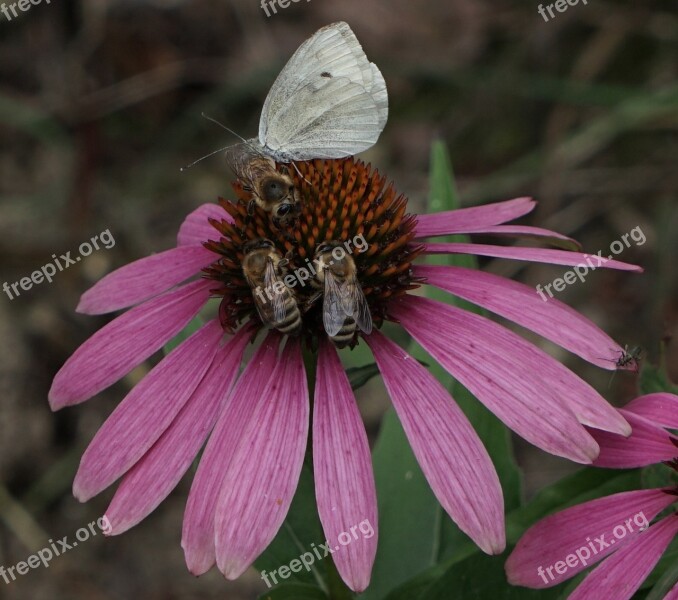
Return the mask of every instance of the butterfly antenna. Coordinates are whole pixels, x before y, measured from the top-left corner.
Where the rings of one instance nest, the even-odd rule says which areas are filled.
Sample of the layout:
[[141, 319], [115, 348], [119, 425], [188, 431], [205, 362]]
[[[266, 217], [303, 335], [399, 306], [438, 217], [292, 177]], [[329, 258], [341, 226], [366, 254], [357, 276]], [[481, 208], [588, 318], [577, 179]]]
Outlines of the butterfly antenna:
[[214, 155], [227, 149], [233, 146], [234, 144], [229, 145], [216, 150], [194, 161], [188, 165], [180, 168], [181, 173], [182, 172], [190, 168], [199, 162]]
[[[241, 136], [215, 119], [201, 112], [202, 117], [216, 124], [236, 137], [249, 147], [252, 151], [257, 152], [257, 150], [246, 140]], [[230, 145], [220, 148], [196, 160], [185, 167], [180, 168], [180, 171], [185, 171], [201, 161], [238, 144], [230, 144]]]
[[204, 113], [200, 113], [202, 117], [218, 125], [239, 139], [244, 143], [249, 143], [245, 139], [238, 134], [221, 123], [215, 119], [209, 116]]
[[261, 152], [253, 146], [249, 141], [245, 139], [234, 131], [224, 125], [220, 122], [204, 113], [200, 113], [202, 117], [216, 124], [236, 137], [241, 140], [241, 142], [248, 146], [252, 152], [256, 154], [260, 154]]

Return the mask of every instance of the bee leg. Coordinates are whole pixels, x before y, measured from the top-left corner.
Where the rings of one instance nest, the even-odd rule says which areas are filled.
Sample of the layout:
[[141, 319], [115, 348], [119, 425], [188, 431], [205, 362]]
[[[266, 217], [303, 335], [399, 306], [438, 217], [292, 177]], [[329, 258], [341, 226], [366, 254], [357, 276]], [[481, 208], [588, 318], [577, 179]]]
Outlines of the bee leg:
[[255, 213], [256, 202], [253, 198], [248, 202], [247, 209], [247, 213], [250, 217], [254, 215]]
[[311, 296], [307, 299], [303, 307], [302, 308], [302, 312], [305, 313], [309, 311], [312, 306], [322, 295], [322, 291], [317, 291]]

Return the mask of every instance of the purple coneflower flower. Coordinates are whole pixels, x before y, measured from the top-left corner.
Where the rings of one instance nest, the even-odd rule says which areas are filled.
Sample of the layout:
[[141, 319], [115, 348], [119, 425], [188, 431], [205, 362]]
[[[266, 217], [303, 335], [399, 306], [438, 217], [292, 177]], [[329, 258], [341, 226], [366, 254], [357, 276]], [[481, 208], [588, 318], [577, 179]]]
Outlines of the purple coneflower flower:
[[[77, 310], [94, 315], [134, 306], [87, 340], [57, 373], [49, 396], [53, 410], [83, 402], [117, 381], [182, 330], [212, 297], [222, 298], [218, 315], [170, 353], [131, 391], [102, 426], [84, 454], [74, 484], [74, 495], [83, 502], [123, 478], [106, 514], [116, 535], [145, 518], [174, 488], [207, 440], [188, 500], [183, 529], [183, 546], [189, 570], [200, 575], [216, 563], [228, 579], [238, 577], [268, 545], [282, 524], [296, 488], [311, 426], [314, 474], [319, 514], [328, 541], [366, 519], [377, 529], [376, 496], [368, 442], [347, 376], [323, 328], [322, 301], [304, 310], [302, 332], [293, 338], [271, 331], [239, 375], [245, 347], [262, 326], [254, 306], [252, 291], [242, 273], [243, 247], [250, 239], [269, 238], [294, 270], [308, 265], [321, 241], [365, 239], [368, 249], [353, 255], [375, 329], [363, 338], [371, 349], [411, 446], [438, 500], [458, 526], [487, 553], [500, 553], [505, 545], [502, 490], [490, 458], [466, 417], [438, 381], [404, 350], [377, 330], [386, 319], [400, 323], [422, 346], [510, 428], [543, 450], [587, 464], [598, 456], [598, 445], [585, 426], [628, 436], [629, 424], [591, 387], [549, 355], [491, 320], [408, 292], [426, 282], [520, 324], [600, 367], [613, 369], [622, 349], [590, 321], [557, 300], [543, 301], [532, 288], [493, 275], [459, 267], [412, 265], [417, 256], [428, 253], [466, 253], [568, 265], [581, 264], [588, 255], [561, 250], [453, 243], [420, 243], [420, 239], [458, 233], [482, 233], [568, 239], [534, 227], [502, 225], [531, 211], [536, 203], [527, 198], [432, 215], [407, 215], [407, 202], [380, 174], [357, 160], [299, 162], [294, 178], [303, 202], [298, 224], [281, 232], [261, 209], [249, 214], [247, 193], [236, 183], [239, 200], [203, 205], [190, 214], [180, 228], [177, 247], [137, 261], [110, 274], [83, 295]], [[361, 591], [368, 585], [377, 542], [376, 535], [353, 542], [333, 555], [338, 571], [351, 590]], [[312, 416], [302, 351], [302, 343], [318, 353]], [[638, 271], [637, 267], [610, 260], [605, 267]], [[294, 288], [301, 307], [311, 287]]]
[[[673, 513], [650, 524], [662, 511], [678, 501], [678, 488], [658, 488], [622, 492], [583, 503], [549, 516], [529, 528], [516, 545], [505, 566], [509, 583], [534, 588], [550, 587], [568, 579], [610, 555], [601, 565], [592, 570], [570, 596], [570, 600], [594, 598], [601, 600], [622, 600], [631, 598], [658, 562], [668, 545], [678, 532], [678, 515]], [[678, 429], [678, 396], [666, 393], [655, 393], [638, 397], [620, 411], [634, 430], [628, 438], [603, 432], [594, 433], [601, 449], [599, 459], [593, 464], [606, 467], [631, 468], [665, 462], [678, 471], [678, 439], [664, 428]], [[677, 598], [675, 589], [666, 598]]]

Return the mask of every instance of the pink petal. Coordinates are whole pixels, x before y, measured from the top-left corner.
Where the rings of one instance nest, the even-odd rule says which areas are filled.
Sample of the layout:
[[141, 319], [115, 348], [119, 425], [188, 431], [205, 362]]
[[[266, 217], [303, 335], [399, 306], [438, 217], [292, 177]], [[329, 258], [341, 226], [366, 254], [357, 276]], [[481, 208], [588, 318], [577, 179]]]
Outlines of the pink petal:
[[145, 301], [195, 275], [202, 269], [218, 259], [217, 255], [201, 246], [187, 246], [172, 249], [132, 262], [107, 275], [82, 295], [76, 311], [87, 314], [102, 314], [124, 308]]
[[590, 432], [600, 446], [600, 454], [594, 462], [595, 466], [610, 468], [633, 468], [650, 465], [678, 457], [678, 439], [661, 427], [646, 419], [624, 409], [619, 409], [632, 427], [632, 432], [629, 438], [590, 428]]
[[[550, 587], [570, 578], [624, 545], [627, 540], [634, 540], [642, 528], [647, 526], [660, 512], [676, 501], [676, 497], [659, 489], [650, 489], [618, 493], [574, 506], [544, 518], [528, 529], [520, 539], [504, 565], [509, 583], [534, 588]], [[555, 570], [555, 565], [561, 561], [566, 561], [570, 556], [570, 564], [559, 565], [560, 573]], [[620, 529], [614, 529], [621, 525], [626, 532], [623, 536]]]
[[310, 412], [308, 388], [299, 339], [289, 339], [268, 383], [262, 394], [256, 398], [250, 397], [249, 401], [256, 404], [250, 423], [242, 432], [241, 442], [226, 470], [216, 509], [215, 522], [215, 542], [218, 567], [229, 580], [240, 576], [273, 539], [280, 528], [288, 511], [300, 476], [307, 440]]
[[376, 330], [365, 338], [373, 353], [392, 401], [414, 453], [437, 499], [456, 524], [487, 554], [499, 554], [505, 549], [505, 540], [502, 489], [491, 459], [467, 418], [441, 384], [421, 365], [397, 345]]
[[209, 369], [191, 397], [168, 428], [153, 446], [125, 476], [106, 512], [111, 529], [106, 535], [116, 535], [122, 533], [140, 522], [158, 506], [176, 486], [195, 458], [213, 426], [226, 397], [236, 379], [245, 348], [251, 337], [251, 329], [243, 326], [238, 333], [219, 349]]
[[505, 278], [473, 269], [449, 266], [415, 265], [412, 270], [416, 277], [425, 277], [428, 283], [485, 308], [537, 333], [590, 362], [606, 369], [614, 369], [622, 348], [593, 323], [582, 315], [565, 304], [555, 299], [544, 302], [531, 287]]
[[569, 600], [587, 600], [591, 598], [598, 600], [629, 600], [639, 588], [655, 566], [670, 543], [678, 532], [678, 516], [671, 515], [652, 526], [635, 539], [633, 544], [627, 544], [588, 575], [569, 597]]
[[107, 487], [127, 471], [147, 452], [170, 425], [199, 385], [212, 361], [223, 333], [218, 321], [212, 320], [171, 352], [136, 385], [116, 408], [99, 430], [83, 455], [73, 486], [75, 497], [84, 502]]
[[624, 410], [632, 412], [657, 424], [667, 428], [678, 429], [678, 396], [673, 394], [665, 393], [652, 393], [635, 398], [624, 407]]
[[476, 229], [470, 229], [465, 233], [475, 233], [495, 235], [505, 235], [534, 238], [538, 239], [547, 238], [543, 241], [548, 241], [548, 238], [567, 242], [567, 246], [581, 247], [581, 245], [575, 240], [558, 232], [536, 227], [528, 226], [506, 225], [496, 225], [494, 226], [480, 227]]
[[180, 227], [177, 238], [177, 246], [183, 246], [200, 245], [209, 240], [218, 240], [220, 236], [219, 232], [209, 223], [210, 218], [220, 221], [225, 220], [232, 223], [233, 219], [220, 205], [212, 203], [208, 203], [202, 205], [189, 214]]
[[[643, 272], [642, 267], [602, 257], [604, 262], [600, 263], [597, 256], [576, 252], [553, 249], [509, 246], [496, 246], [483, 244], [461, 243], [425, 243], [424, 254], [468, 254], [512, 259], [569, 266], [581, 266], [583, 279], [588, 275], [582, 270], [586, 268], [589, 273], [598, 268], [611, 268], [628, 271]], [[579, 279], [573, 280], [578, 283]], [[550, 288], [545, 291], [550, 292]]]
[[332, 557], [341, 577], [353, 591], [361, 592], [368, 586], [377, 548], [378, 527], [376, 489], [373, 475], [370, 450], [366, 433], [349, 381], [334, 346], [324, 340], [320, 346], [314, 402], [313, 427], [313, 459], [316, 496], [320, 518], [326, 538], [336, 550]]
[[207, 572], [215, 562], [214, 527], [214, 519], [219, 490], [230, 462], [242, 437], [245, 428], [251, 421], [256, 404], [252, 399], [260, 398], [272, 374], [277, 360], [280, 337], [277, 332], [270, 332], [248, 363], [236, 384], [220, 414], [202, 456], [190, 490], [183, 522], [182, 544], [188, 569], [196, 576]]
[[531, 212], [536, 204], [531, 198], [522, 197], [511, 200], [481, 206], [428, 214], [417, 215], [416, 237], [421, 238], [473, 231], [507, 222]]
[[182, 330], [209, 299], [209, 290], [215, 283], [208, 280], [199, 280], [168, 292], [130, 310], [113, 320], [84, 342], [66, 362], [55, 376], [49, 394], [50, 407], [54, 410], [80, 403], [95, 395], [121, 378], [163, 346], [169, 340]]
[[[589, 463], [598, 455], [598, 447], [594, 440], [578, 422], [571, 408], [575, 401], [581, 402], [584, 396], [597, 404], [601, 399], [595, 391], [555, 360], [514, 333], [482, 317], [429, 299], [413, 296], [407, 296], [390, 304], [389, 311], [414, 338], [454, 377], [511, 429], [530, 442], [551, 453], [584, 463]], [[615, 412], [615, 417], [604, 419], [609, 426], [617, 426], [619, 421], [623, 422]]]

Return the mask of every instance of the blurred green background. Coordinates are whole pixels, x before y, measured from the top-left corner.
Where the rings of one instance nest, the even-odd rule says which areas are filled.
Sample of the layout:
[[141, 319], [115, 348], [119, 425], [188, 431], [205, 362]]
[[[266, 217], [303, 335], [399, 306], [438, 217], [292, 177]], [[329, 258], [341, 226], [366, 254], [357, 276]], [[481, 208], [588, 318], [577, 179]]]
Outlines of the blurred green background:
[[[112, 489], [83, 506], [71, 497], [70, 486], [82, 451], [113, 407], [150, 367], [146, 365], [86, 404], [52, 415], [46, 400], [52, 376], [76, 347], [109, 319], [75, 314], [78, 296], [103, 275], [132, 260], [172, 246], [182, 218], [197, 205], [229, 194], [231, 176], [219, 154], [182, 173], [179, 168], [234, 140], [200, 115], [203, 111], [247, 138], [256, 135], [261, 104], [278, 71], [297, 46], [319, 27], [345, 19], [386, 78], [390, 96], [390, 119], [378, 144], [363, 156], [389, 176], [410, 199], [412, 212], [427, 210], [430, 145], [439, 138], [448, 146], [463, 206], [530, 194], [540, 201], [537, 211], [522, 222], [555, 229], [576, 238], [593, 254], [640, 225], [648, 240], [626, 250], [617, 258], [644, 266], [644, 275], [600, 270], [557, 296], [594, 320], [623, 345], [642, 345], [648, 361], [659, 362], [662, 342], [669, 373], [678, 380], [678, 352], [670, 342], [678, 323], [678, 134], [678, 12], [675, 0], [635, 2], [581, 1], [547, 22], [537, 13], [538, 3], [479, 0], [342, 0], [301, 0], [267, 18], [257, 1], [57, 0], [36, 4], [10, 21], [0, 13], [0, 282], [14, 282], [108, 228], [116, 241], [114, 249], [102, 250], [12, 300], [0, 294], [0, 565], [12, 566], [54, 539], [73, 534], [105, 511]], [[115, 538], [96, 537], [8, 586], [0, 579], [0, 599], [254, 598], [266, 588], [253, 570], [236, 582], [227, 582], [214, 570], [197, 580], [186, 571], [180, 546], [181, 520], [191, 478], [186, 478], [153, 515], [128, 533]], [[610, 374], [585, 365], [539, 339], [531, 338], [566, 362], [616, 404], [623, 404], [635, 394], [636, 376], [622, 372], [610, 383]], [[515, 442], [529, 494], [571, 469], [571, 465]], [[482, 268], [532, 285], [549, 283], [566, 269], [498, 260], [480, 260]], [[372, 438], [388, 403], [381, 383], [374, 380], [360, 390], [359, 401]], [[360, 362], [359, 354], [346, 356], [346, 363]]]

